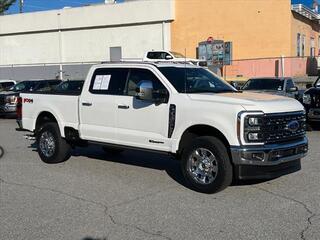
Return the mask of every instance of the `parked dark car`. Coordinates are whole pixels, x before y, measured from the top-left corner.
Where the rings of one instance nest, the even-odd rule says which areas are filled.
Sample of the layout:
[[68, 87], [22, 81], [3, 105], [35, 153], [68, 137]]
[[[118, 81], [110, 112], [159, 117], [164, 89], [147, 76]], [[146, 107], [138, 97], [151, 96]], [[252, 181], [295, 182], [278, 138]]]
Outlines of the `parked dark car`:
[[53, 91], [57, 93], [61, 92], [66, 93], [66, 92], [69, 93], [80, 94], [82, 90], [84, 82], [84, 80], [70, 80], [62, 82], [53, 89]]
[[298, 89], [291, 78], [250, 78], [244, 85], [241, 89], [241, 90], [246, 91], [251, 91], [261, 93], [265, 93], [277, 95], [280, 95], [297, 99], [299, 94]]
[[62, 82], [59, 80], [26, 80], [28, 81], [23, 81], [18, 83], [11, 88], [7, 91], [4, 91], [0, 93], [0, 116], [15, 116], [16, 114], [17, 98], [18, 98], [20, 93], [23, 92], [28, 92], [49, 91]]
[[307, 87], [308, 89], [304, 92], [303, 97], [303, 104], [305, 108], [307, 116], [307, 121], [312, 124], [316, 123], [320, 126], [320, 77], [318, 77], [318, 78], [313, 85], [308, 85]]

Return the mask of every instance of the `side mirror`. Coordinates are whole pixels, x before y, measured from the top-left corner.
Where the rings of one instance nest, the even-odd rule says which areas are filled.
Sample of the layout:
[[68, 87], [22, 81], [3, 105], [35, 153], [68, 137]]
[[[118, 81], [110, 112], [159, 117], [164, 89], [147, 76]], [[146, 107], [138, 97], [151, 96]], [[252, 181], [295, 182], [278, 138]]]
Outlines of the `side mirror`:
[[312, 84], [308, 83], [307, 82], [306, 87], [308, 89], [312, 87]]
[[294, 92], [298, 91], [298, 88], [296, 87], [292, 87], [287, 90], [289, 92]]
[[136, 98], [141, 100], [152, 101], [153, 99], [153, 85], [152, 81], [147, 80], [143, 80], [139, 82], [136, 91], [137, 93]]
[[165, 58], [167, 60], [172, 60], [174, 58], [172, 56], [168, 55], [166, 55]]

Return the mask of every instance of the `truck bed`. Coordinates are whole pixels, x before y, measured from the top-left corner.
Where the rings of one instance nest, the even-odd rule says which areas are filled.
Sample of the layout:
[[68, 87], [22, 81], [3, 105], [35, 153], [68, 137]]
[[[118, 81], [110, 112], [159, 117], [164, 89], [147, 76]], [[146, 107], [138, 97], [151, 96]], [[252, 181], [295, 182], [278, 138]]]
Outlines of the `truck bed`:
[[43, 112], [47, 112], [51, 114], [55, 114], [54, 116], [57, 120], [59, 124], [60, 129], [64, 129], [65, 126], [69, 126], [78, 129], [79, 122], [78, 115], [79, 107], [78, 109], [79, 94], [67, 92], [64, 93], [54, 92], [38, 93], [21, 93], [20, 95], [22, 98], [22, 114], [23, 128], [30, 131], [34, 131], [36, 123], [35, 119]]

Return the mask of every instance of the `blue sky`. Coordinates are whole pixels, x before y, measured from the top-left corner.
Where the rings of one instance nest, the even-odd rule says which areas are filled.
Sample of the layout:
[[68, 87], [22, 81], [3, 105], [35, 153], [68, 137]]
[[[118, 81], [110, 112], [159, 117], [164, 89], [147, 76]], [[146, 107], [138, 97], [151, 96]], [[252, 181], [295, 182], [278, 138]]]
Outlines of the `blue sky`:
[[[80, 6], [88, 4], [97, 3], [102, 3], [105, 1], [103, 0], [24, 0], [24, 6], [23, 8], [24, 12], [41, 11], [43, 10], [58, 9], [68, 6], [73, 7]], [[18, 13], [19, 11], [19, 0], [16, 0], [16, 3], [9, 9], [7, 13]]]
[[[104, 2], [104, 0], [24, 0], [24, 12], [41, 11], [43, 10], [58, 9], [62, 8], [66, 6], [75, 7], [85, 5], [85, 4], [100, 3]], [[17, 0], [15, 4], [9, 9], [8, 13], [18, 13], [19, 11], [19, 6], [18, 4], [19, 0]], [[312, 3], [312, 0], [292, 0], [292, 3], [302, 3], [306, 5], [307, 6], [311, 7]], [[122, 0], [117, 0], [120, 1], [124, 1]]]

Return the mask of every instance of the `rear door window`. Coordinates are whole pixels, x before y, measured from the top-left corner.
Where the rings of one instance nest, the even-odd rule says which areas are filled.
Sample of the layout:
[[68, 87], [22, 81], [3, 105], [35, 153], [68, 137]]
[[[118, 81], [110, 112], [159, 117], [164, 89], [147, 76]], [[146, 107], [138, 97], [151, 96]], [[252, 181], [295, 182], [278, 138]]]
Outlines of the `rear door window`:
[[128, 72], [129, 70], [125, 68], [99, 68], [101, 69], [96, 69], [93, 75], [90, 85], [89, 91], [94, 94], [99, 94], [120, 95], [124, 95]]

